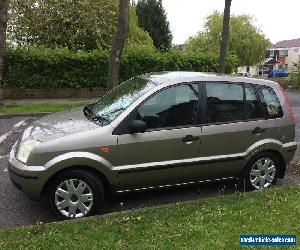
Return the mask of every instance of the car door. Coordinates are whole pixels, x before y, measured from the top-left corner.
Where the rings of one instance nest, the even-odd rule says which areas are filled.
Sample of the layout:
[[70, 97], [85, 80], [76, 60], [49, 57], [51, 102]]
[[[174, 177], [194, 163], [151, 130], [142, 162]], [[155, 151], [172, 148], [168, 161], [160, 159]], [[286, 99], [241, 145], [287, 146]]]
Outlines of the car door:
[[[124, 120], [120, 126], [126, 129], [118, 135], [118, 156], [115, 163], [119, 176], [120, 189], [130, 189], [174, 184], [175, 183], [189, 182], [194, 180], [197, 170], [196, 166], [190, 163], [192, 159], [199, 156], [199, 137], [201, 133], [201, 128], [198, 124], [200, 99], [199, 83], [184, 83], [162, 89], [148, 98], [133, 111], [129, 118]], [[141, 120], [147, 123], [148, 130], [144, 133], [130, 134], [126, 127], [132, 120]]]
[[254, 86], [249, 84], [226, 82], [213, 82], [204, 84], [204, 93], [205, 97], [203, 101], [205, 108], [205, 113], [203, 118], [204, 122], [202, 129], [201, 141], [200, 156], [207, 160], [207, 163], [202, 165], [201, 170], [201, 176], [205, 179], [211, 179], [231, 177], [236, 176], [243, 167], [244, 153], [254, 144], [258, 141], [268, 137], [276, 131], [267, 130], [268, 125], [264, 115]]

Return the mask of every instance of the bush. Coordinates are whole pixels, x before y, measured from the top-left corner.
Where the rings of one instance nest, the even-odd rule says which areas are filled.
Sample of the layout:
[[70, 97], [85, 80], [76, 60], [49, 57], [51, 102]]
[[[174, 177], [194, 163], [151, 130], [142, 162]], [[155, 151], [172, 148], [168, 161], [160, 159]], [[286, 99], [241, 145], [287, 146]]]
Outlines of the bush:
[[[35, 47], [25, 48], [9, 49], [7, 52], [4, 76], [5, 85], [9, 87], [28, 88], [82, 88], [105, 87], [107, 80], [108, 51], [99, 51], [99, 50], [87, 53], [82, 51], [72, 52], [67, 49], [54, 49]], [[124, 54], [120, 72], [120, 82], [129, 79], [134, 76], [149, 72], [168, 71], [177, 71], [181, 70], [188, 71], [217, 72], [218, 68], [218, 59], [216, 55], [200, 54], [160, 53], [143, 50], [133, 51], [131, 50]], [[229, 56], [228, 60], [226, 72], [230, 74], [237, 65], [237, 59]]]
[[272, 80], [279, 83], [283, 88], [288, 89], [300, 89], [300, 73], [294, 72], [290, 74], [289, 77], [285, 78], [274, 78], [270, 79]]

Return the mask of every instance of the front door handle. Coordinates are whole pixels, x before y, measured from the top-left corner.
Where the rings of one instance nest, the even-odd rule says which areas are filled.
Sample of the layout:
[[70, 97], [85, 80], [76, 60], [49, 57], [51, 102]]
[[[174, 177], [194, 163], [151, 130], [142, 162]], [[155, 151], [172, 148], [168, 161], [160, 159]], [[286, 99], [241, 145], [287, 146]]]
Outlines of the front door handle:
[[259, 134], [266, 131], [266, 129], [263, 129], [259, 127], [256, 127], [253, 131], [252, 129], [252, 133], [255, 134]]
[[196, 141], [200, 139], [200, 138], [201, 137], [197, 136], [188, 135], [186, 136], [181, 140], [186, 143]]

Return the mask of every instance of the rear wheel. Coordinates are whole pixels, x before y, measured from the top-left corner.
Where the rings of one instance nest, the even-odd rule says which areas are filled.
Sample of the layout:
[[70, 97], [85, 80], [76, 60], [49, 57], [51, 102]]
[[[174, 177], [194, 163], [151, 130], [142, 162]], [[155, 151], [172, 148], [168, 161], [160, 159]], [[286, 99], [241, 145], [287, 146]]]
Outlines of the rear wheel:
[[94, 214], [98, 212], [103, 205], [104, 201], [104, 191], [103, 186], [100, 179], [92, 173], [87, 171], [79, 170], [70, 170], [70, 171], [63, 173], [57, 177], [50, 187], [48, 195], [49, 206], [54, 213], [58, 219], [64, 220], [69, 219], [75, 219], [89, 216]]
[[278, 158], [275, 154], [268, 152], [264, 152], [258, 154], [251, 159], [247, 164], [239, 179], [241, 187], [247, 190], [260, 190], [271, 187], [271, 186], [275, 185], [277, 181], [280, 168], [280, 162]]

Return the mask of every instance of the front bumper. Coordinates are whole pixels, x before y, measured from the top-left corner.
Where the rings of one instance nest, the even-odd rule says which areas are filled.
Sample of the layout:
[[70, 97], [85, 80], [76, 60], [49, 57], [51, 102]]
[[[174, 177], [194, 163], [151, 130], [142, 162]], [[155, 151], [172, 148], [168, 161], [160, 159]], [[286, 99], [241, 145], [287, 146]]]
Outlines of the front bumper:
[[45, 168], [42, 166], [28, 166], [24, 164], [17, 160], [15, 156], [16, 154], [16, 143], [12, 149], [10, 153], [8, 168], [10, 180], [11, 180], [12, 184], [26, 196], [30, 199], [36, 200], [40, 200], [43, 188], [47, 179], [45, 176]]

